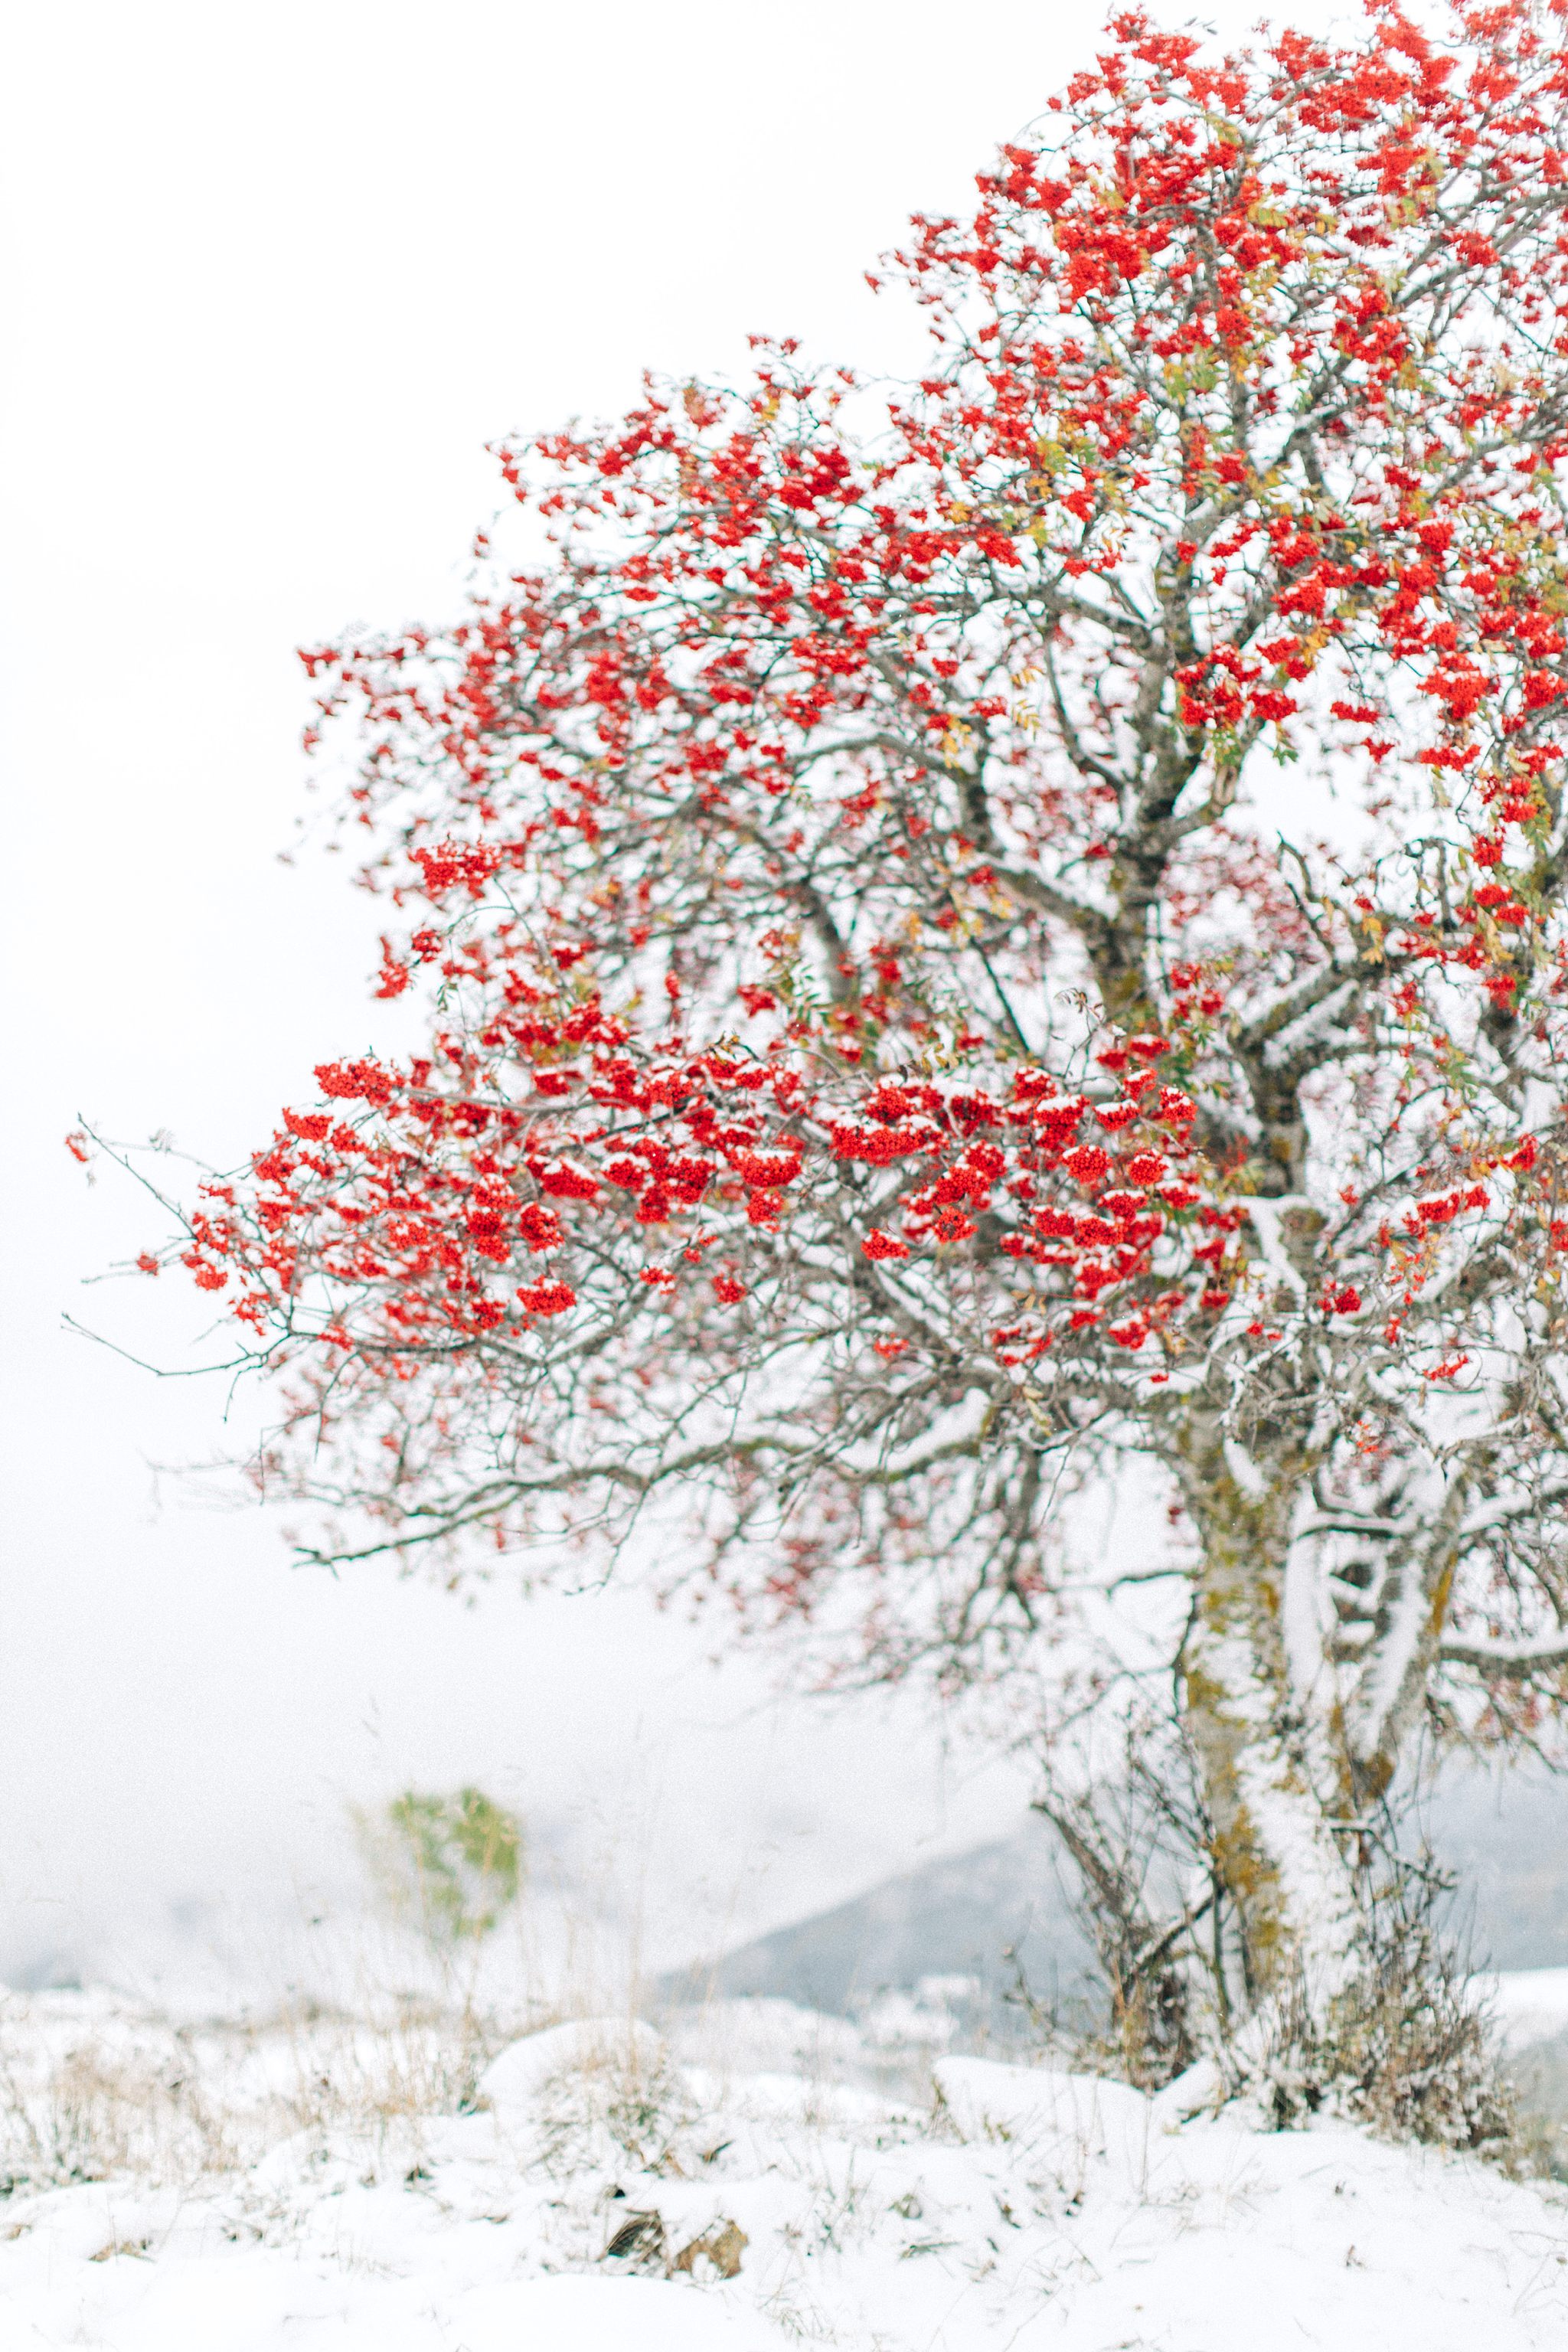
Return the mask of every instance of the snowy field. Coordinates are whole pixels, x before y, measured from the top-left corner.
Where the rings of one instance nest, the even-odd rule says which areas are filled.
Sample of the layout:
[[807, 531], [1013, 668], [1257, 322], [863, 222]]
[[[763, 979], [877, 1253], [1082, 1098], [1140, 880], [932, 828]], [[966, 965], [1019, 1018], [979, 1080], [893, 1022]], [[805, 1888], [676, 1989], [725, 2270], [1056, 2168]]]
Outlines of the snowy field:
[[[1568, 2191], [1511, 2181], [1473, 2159], [1382, 2145], [1340, 2125], [1268, 2135], [1234, 2110], [1205, 2113], [1200, 2079], [1148, 2100], [1112, 2083], [952, 2054], [898, 2032], [896, 2013], [868, 2032], [775, 2002], [728, 2003], [678, 2014], [665, 2037], [626, 2022], [556, 2024], [500, 2047], [458, 2012], [387, 2005], [355, 2021], [324, 2015], [176, 2028], [108, 1994], [53, 1993], [6, 2000], [0, 2020], [5, 2175], [0, 2210], [0, 2346], [12, 2352], [771, 2352], [814, 2345], [886, 2352], [1267, 2352], [1304, 2343], [1351, 2352], [1545, 2352], [1568, 2343]], [[1504, 1984], [1504, 2011], [1561, 2019], [1568, 1971], [1557, 1984]]]

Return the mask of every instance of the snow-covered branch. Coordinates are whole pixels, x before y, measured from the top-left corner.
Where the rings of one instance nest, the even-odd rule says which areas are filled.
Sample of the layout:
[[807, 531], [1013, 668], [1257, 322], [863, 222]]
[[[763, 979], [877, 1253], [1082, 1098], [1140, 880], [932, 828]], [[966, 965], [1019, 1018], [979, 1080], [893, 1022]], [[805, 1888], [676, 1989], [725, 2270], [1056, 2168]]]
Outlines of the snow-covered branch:
[[1536, 1641], [1478, 1640], [1460, 1638], [1444, 1640], [1438, 1654], [1444, 1664], [1467, 1665], [1491, 1678], [1521, 1679], [1540, 1672], [1568, 1664], [1568, 1631], [1549, 1639]]

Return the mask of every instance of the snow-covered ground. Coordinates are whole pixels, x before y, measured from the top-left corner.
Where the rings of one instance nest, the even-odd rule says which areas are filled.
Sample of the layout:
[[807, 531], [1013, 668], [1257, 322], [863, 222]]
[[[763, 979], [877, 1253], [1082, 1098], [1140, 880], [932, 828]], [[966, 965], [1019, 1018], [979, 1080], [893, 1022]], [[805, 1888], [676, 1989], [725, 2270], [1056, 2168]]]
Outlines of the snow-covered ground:
[[8, 2179], [0, 2203], [0, 2347], [13, 2352], [777, 2352], [806, 2345], [887, 2352], [1268, 2352], [1303, 2343], [1352, 2352], [1546, 2352], [1568, 2343], [1568, 2197], [1465, 2158], [1382, 2145], [1338, 2124], [1273, 2135], [1200, 2107], [1201, 2083], [1148, 2100], [1113, 2083], [942, 2053], [936, 2011], [915, 2004], [868, 2032], [773, 2002], [728, 2003], [676, 2016], [664, 2037], [622, 2021], [557, 2024], [500, 2049], [460, 2013], [367, 2001], [357, 2021], [324, 2014], [177, 2028], [107, 1993], [14, 1997], [0, 2009], [0, 2112]]

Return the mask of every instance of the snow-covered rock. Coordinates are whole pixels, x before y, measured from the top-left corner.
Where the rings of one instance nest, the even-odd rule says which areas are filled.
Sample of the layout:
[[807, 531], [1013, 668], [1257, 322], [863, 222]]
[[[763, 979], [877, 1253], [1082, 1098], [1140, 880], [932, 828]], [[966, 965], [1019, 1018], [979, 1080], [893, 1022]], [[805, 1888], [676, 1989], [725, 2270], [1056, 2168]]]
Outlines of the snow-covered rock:
[[505, 2047], [479, 2077], [479, 2094], [500, 2116], [531, 2109], [545, 2086], [560, 2079], [597, 2074], [624, 2077], [653, 2076], [663, 2067], [667, 2054], [663, 2038], [644, 2021], [620, 2015], [568, 2021], [527, 2036]]
[[1090, 2163], [1107, 2168], [1123, 2193], [1136, 2193], [1145, 2179], [1153, 2119], [1150, 2100], [1133, 2089], [1096, 2077], [957, 2056], [938, 2061], [932, 2071], [943, 2106], [965, 2140], [991, 2139], [1015, 2145], [1078, 2194]]
[[1220, 2067], [1212, 2057], [1204, 2056], [1152, 2096], [1149, 2105], [1157, 2128], [1168, 2132], [1205, 2114], [1214, 2115], [1224, 2104], [1231, 2089]]

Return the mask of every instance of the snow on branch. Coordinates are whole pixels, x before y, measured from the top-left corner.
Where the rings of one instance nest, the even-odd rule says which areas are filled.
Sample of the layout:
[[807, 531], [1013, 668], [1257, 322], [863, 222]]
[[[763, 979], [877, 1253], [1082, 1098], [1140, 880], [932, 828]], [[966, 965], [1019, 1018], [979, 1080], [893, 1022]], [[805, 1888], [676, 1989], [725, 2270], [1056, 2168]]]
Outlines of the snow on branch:
[[1523, 1679], [1535, 1673], [1568, 1664], [1568, 1631], [1543, 1641], [1521, 1641], [1449, 1639], [1441, 1643], [1439, 1655], [1444, 1664], [1467, 1665], [1491, 1678]]

